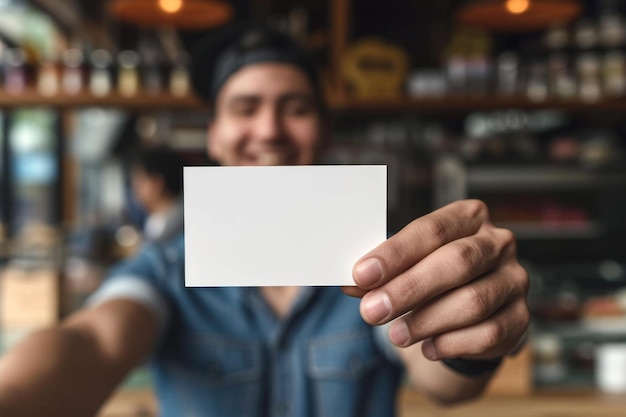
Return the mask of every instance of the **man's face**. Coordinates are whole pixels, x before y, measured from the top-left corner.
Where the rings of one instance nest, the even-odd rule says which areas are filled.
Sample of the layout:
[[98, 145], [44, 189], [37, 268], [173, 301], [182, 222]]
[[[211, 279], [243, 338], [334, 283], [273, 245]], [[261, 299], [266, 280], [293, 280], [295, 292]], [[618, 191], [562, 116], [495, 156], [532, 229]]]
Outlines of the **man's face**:
[[222, 165], [236, 166], [247, 165], [306, 165], [314, 162], [323, 144], [323, 123], [310, 82], [303, 72], [292, 65], [277, 63], [261, 63], [248, 66], [238, 71], [229, 78], [221, 89], [215, 103], [215, 117], [209, 128], [208, 150], [211, 157]]

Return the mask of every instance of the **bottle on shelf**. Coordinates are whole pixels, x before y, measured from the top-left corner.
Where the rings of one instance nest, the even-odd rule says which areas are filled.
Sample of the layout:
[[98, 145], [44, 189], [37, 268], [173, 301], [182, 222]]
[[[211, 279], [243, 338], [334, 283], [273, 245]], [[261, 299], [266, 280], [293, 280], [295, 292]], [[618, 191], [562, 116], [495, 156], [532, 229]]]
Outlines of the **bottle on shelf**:
[[599, 18], [598, 31], [598, 39], [601, 46], [608, 49], [619, 48], [623, 47], [626, 40], [626, 26], [623, 18], [618, 13], [608, 10], [603, 12], [602, 12]]
[[556, 52], [549, 57], [548, 64], [548, 68], [551, 87], [551, 95], [557, 98], [567, 100], [575, 99], [577, 91], [577, 79], [574, 73], [570, 60], [564, 53]]
[[455, 95], [462, 96], [465, 94], [467, 82], [467, 65], [465, 57], [460, 54], [451, 54], [446, 60], [445, 66], [446, 78], [449, 93]]
[[611, 98], [624, 96], [626, 93], [626, 57], [622, 51], [618, 50], [613, 50], [606, 53], [602, 64], [603, 80], [603, 89], [604, 95]]
[[163, 59], [158, 49], [153, 45], [145, 41], [145, 43], [139, 47], [139, 53], [141, 64], [140, 74], [141, 82], [141, 88], [146, 94], [153, 95], [161, 93], [164, 88], [164, 83], [162, 73], [162, 67]]
[[118, 56], [119, 69], [118, 78], [118, 83], [117, 87], [119, 95], [126, 97], [131, 97], [136, 95], [139, 91], [140, 86], [139, 75], [140, 56], [136, 51], [130, 50], [123, 50]]
[[537, 60], [530, 65], [526, 89], [527, 98], [532, 101], [539, 102], [546, 100], [548, 96], [548, 81], [545, 61]]
[[586, 18], [579, 20], [575, 26], [574, 31], [574, 39], [575, 45], [578, 49], [583, 50], [589, 50], [596, 47], [599, 41], [598, 28], [596, 24], [593, 20]]
[[562, 25], [558, 24], [551, 27], [544, 33], [543, 40], [545, 46], [549, 51], [553, 52], [562, 51], [566, 49], [570, 40], [568, 29]]
[[37, 72], [37, 90], [42, 96], [50, 97], [58, 94], [60, 87], [60, 80], [58, 64], [57, 60], [51, 56], [46, 58], [43, 58], [39, 65]]
[[4, 57], [5, 75], [5, 90], [11, 94], [20, 94], [27, 88], [26, 53], [22, 48], [13, 48], [7, 50]]
[[597, 55], [591, 52], [586, 52], [578, 56], [577, 67], [579, 82], [579, 97], [582, 102], [596, 102], [602, 98], [602, 90], [600, 82], [600, 62]]
[[111, 69], [113, 61], [113, 56], [109, 51], [102, 49], [98, 49], [91, 52], [90, 57], [91, 66], [89, 86], [89, 90], [94, 96], [101, 97], [110, 94], [113, 88], [113, 83]]
[[190, 77], [188, 67], [189, 58], [186, 52], [181, 51], [177, 54], [170, 72], [169, 87], [170, 92], [173, 96], [180, 97], [187, 96], [190, 92]]
[[75, 95], [83, 91], [84, 87], [84, 53], [79, 48], [69, 48], [62, 52], [62, 61], [63, 65], [62, 78], [62, 89], [65, 94], [71, 95]]
[[497, 78], [498, 94], [505, 96], [513, 96], [518, 92], [520, 73], [519, 55], [513, 52], [504, 52], [499, 55], [497, 59]]

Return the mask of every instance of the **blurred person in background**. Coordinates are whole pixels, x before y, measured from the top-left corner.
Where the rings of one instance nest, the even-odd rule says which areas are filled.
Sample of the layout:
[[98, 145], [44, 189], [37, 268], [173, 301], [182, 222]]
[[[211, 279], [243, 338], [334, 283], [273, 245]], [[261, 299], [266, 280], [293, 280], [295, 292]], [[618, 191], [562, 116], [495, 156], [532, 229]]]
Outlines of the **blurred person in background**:
[[184, 161], [175, 151], [166, 146], [142, 147], [132, 155], [130, 166], [131, 188], [133, 194], [148, 216], [143, 226], [143, 238], [148, 241], [161, 242], [166, 241], [179, 234], [183, 231], [183, 204], [182, 200], [183, 180], [182, 176]]
[[[478, 200], [456, 202], [416, 219], [357, 261], [352, 272], [356, 287], [342, 289], [330, 287], [184, 288], [184, 240], [181, 234], [165, 242], [165, 251], [148, 244], [139, 255], [117, 267], [85, 308], [69, 317], [60, 326], [36, 333], [7, 353], [0, 363], [0, 416], [92, 416], [119, 382], [140, 362], [150, 358], [161, 416], [395, 416], [397, 394], [405, 372], [416, 390], [440, 403], [452, 404], [479, 396], [504, 357], [515, 352], [522, 343], [530, 321], [527, 304], [528, 275], [518, 262], [514, 234], [491, 224], [487, 207]], [[329, 142], [327, 113], [312, 59], [292, 39], [263, 25], [247, 24], [225, 29], [197, 47], [193, 64], [195, 91], [212, 106], [207, 146], [210, 156], [224, 166], [313, 164]]]

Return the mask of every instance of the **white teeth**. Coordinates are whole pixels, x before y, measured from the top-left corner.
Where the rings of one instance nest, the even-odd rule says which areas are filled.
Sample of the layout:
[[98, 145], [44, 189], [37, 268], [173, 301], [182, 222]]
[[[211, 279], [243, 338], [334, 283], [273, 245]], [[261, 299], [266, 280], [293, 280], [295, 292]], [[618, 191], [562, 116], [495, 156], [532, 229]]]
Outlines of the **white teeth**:
[[268, 153], [262, 153], [258, 155], [258, 161], [259, 165], [265, 165], [270, 166], [279, 165], [283, 164], [284, 159], [283, 155], [276, 153], [266, 152]]

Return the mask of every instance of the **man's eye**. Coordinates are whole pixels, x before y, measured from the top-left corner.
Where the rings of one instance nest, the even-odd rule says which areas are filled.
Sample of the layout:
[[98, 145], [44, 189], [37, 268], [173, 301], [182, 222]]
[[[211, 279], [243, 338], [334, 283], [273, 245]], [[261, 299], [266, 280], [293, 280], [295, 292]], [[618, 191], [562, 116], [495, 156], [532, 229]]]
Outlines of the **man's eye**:
[[309, 115], [313, 112], [313, 108], [311, 105], [305, 104], [295, 104], [293, 105], [289, 105], [285, 107], [285, 114], [292, 116], [305, 116]]
[[237, 106], [233, 108], [232, 109], [232, 113], [235, 115], [244, 117], [253, 115], [255, 110], [253, 106]]

